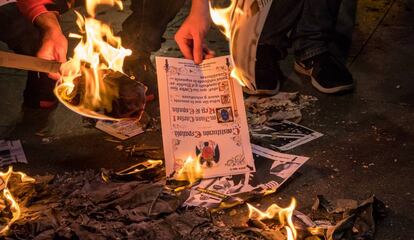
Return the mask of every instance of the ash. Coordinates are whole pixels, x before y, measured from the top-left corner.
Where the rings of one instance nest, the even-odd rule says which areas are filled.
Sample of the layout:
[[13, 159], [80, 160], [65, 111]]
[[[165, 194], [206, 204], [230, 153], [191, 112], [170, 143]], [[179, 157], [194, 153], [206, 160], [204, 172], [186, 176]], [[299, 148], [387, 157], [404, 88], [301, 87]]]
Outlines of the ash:
[[100, 172], [91, 170], [64, 174], [56, 176], [36, 176], [36, 184], [31, 184], [15, 182], [10, 182], [10, 189], [22, 208], [22, 216], [11, 228], [6, 239], [129, 239], [247, 239], [243, 235], [233, 232], [230, 228], [222, 227], [216, 227], [212, 222], [211, 217], [207, 211], [200, 208], [185, 209], [179, 208], [188, 196], [186, 191], [179, 194], [172, 194], [165, 189], [163, 180], [154, 182], [146, 181], [130, 181], [126, 182], [104, 181]]

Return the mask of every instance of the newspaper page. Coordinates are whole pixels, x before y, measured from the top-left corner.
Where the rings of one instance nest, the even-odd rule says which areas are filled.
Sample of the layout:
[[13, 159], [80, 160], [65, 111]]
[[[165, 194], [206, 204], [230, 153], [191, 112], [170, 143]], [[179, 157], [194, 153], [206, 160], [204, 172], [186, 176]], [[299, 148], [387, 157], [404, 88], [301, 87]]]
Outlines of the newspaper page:
[[239, 175], [220, 177], [209, 179], [205, 179], [191, 189], [190, 196], [185, 203], [188, 206], [202, 206], [210, 209], [219, 207], [221, 203], [225, 202], [225, 205], [231, 205], [236, 202], [242, 203], [252, 197], [257, 196], [262, 196], [274, 192], [300, 168], [309, 158], [301, 156], [291, 155], [278, 152], [256, 145], [252, 145], [253, 154], [256, 167], [256, 172]]
[[203, 178], [232, 175], [255, 171], [251, 148], [248, 127], [241, 86], [229, 76], [232, 68], [229, 55], [206, 60], [201, 65], [196, 65], [190, 60], [174, 58], [157, 57], [156, 61], [160, 102], [161, 121], [167, 177], [173, 177], [176, 172], [181, 169], [185, 160], [190, 156], [194, 159], [198, 157], [203, 169]]
[[27, 163], [27, 160], [22, 146], [20, 140], [16, 140], [10, 141], [0, 140], [0, 167], [5, 166], [16, 163]]
[[298, 124], [286, 120], [279, 122], [274, 122], [269, 126], [263, 125], [255, 126], [250, 129], [251, 137], [251, 141], [254, 143], [259, 143], [263, 146], [274, 150], [285, 151], [290, 150], [296, 147], [309, 142], [323, 136], [323, 134]]

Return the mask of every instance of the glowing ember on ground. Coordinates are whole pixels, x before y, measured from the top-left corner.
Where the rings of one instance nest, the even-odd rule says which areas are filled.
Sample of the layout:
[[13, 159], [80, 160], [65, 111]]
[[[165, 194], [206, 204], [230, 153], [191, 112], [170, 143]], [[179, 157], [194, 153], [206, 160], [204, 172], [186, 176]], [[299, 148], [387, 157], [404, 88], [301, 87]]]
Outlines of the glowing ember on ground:
[[[85, 17], [75, 11], [77, 18], [76, 22], [80, 30], [81, 35], [71, 33], [69, 37], [81, 39], [79, 43], [74, 50], [74, 55], [67, 63], [63, 64], [61, 69], [62, 77], [59, 81], [55, 91], [60, 101], [72, 110], [87, 117], [115, 120], [93, 110], [95, 109], [102, 109], [111, 113], [113, 100], [119, 96], [119, 89], [115, 86], [108, 87], [104, 82], [105, 78], [111, 73], [118, 73], [123, 74], [122, 70], [125, 57], [130, 56], [132, 51], [122, 47], [120, 38], [115, 36], [109, 26], [96, 19], [89, 17]], [[86, 4], [89, 15], [94, 16], [98, 4], [103, 4], [116, 5], [122, 10], [122, 2], [118, 0], [114, 1], [106, 0], [87, 0]], [[80, 86], [84, 87], [81, 99], [76, 100], [77, 91]], [[74, 99], [79, 102], [76, 106], [70, 103]], [[79, 82], [84, 80], [84, 86]]]
[[249, 209], [249, 219], [256, 220], [260, 220], [273, 219], [278, 220], [281, 226], [286, 230], [287, 240], [295, 240], [297, 237], [297, 232], [293, 223], [292, 217], [296, 206], [296, 200], [292, 199], [290, 206], [286, 208], [281, 207], [276, 204], [273, 204], [264, 212], [256, 208], [249, 204], [247, 204]]
[[6, 210], [10, 212], [12, 217], [9, 219], [5, 216], [2, 220], [7, 222], [1, 227], [0, 234], [2, 235], [6, 234], [10, 227], [14, 222], [20, 218], [21, 214], [20, 207], [18, 203], [14, 198], [8, 187], [9, 181], [12, 175], [18, 175], [22, 182], [35, 182], [35, 179], [32, 178], [21, 172], [14, 172], [12, 167], [10, 166], [7, 172], [0, 172], [0, 178], [1, 184], [0, 186], [2, 195], [0, 207], [0, 210], [3, 214]]

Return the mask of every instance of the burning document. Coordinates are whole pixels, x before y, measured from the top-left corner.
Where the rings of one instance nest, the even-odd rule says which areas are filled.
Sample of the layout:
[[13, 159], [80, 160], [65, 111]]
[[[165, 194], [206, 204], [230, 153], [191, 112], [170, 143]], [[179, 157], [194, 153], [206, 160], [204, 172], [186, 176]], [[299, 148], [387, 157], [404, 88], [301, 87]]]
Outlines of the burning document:
[[0, 167], [13, 164], [16, 163], [27, 163], [27, 160], [20, 141], [19, 140], [11, 141], [0, 140]]
[[188, 157], [197, 158], [202, 167], [204, 178], [239, 174], [254, 171], [255, 169], [252, 155], [246, 116], [241, 86], [230, 76], [232, 69], [230, 57], [225, 56], [207, 60], [198, 66], [189, 60], [173, 58], [157, 57], [156, 61], [160, 100], [161, 120], [167, 177], [173, 177], [181, 168]]
[[248, 173], [241, 175], [228, 176], [202, 180], [199, 184], [193, 187], [190, 196], [186, 202], [186, 205], [193, 206], [200, 206], [208, 208], [217, 208], [223, 202], [233, 202], [238, 200], [241, 203], [247, 200], [251, 197], [259, 195], [262, 196], [274, 192], [302, 166], [309, 158], [305, 157], [280, 153], [257, 145], [252, 145], [254, 160], [256, 167], [256, 172], [252, 173]]
[[99, 120], [96, 124], [96, 128], [109, 134], [121, 140], [126, 140], [133, 137], [138, 135], [144, 132], [144, 131], [141, 125], [135, 120], [124, 120], [115, 122], [111, 121]]
[[310, 129], [295, 123], [286, 120], [279, 122], [274, 122], [269, 126], [263, 125], [251, 127], [250, 131], [253, 143], [259, 144], [268, 148], [275, 150], [286, 151], [294, 148], [323, 136], [323, 134]]

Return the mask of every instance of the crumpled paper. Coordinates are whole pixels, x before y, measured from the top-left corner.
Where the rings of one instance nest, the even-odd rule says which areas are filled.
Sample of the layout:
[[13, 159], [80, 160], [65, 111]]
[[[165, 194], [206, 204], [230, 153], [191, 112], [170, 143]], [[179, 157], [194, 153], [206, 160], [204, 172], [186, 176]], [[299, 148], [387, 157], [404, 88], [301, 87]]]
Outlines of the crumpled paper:
[[318, 195], [311, 212], [310, 217], [316, 223], [317, 227], [323, 229], [325, 239], [330, 240], [352, 240], [350, 239], [367, 240], [374, 239], [377, 219], [378, 220], [386, 216], [385, 205], [374, 196], [372, 196], [361, 202], [350, 199], [340, 199], [333, 201], [329, 201], [323, 195]]
[[247, 112], [248, 121], [250, 125], [261, 125], [270, 123], [276, 121], [289, 120], [298, 123], [302, 119], [302, 115], [301, 110], [309, 106], [314, 102], [317, 101], [317, 97], [302, 95], [296, 92], [292, 93], [285, 92], [281, 92], [273, 96], [267, 97], [251, 96], [245, 99], [245, 103]]
[[[188, 191], [175, 192], [165, 188], [165, 177], [156, 177], [143, 180], [142, 176], [147, 176], [148, 172], [139, 172], [145, 175], [133, 174], [129, 178], [119, 177], [119, 172], [107, 170], [98, 171], [88, 170], [89, 171], [70, 172], [60, 175], [35, 176], [36, 183], [25, 183], [12, 179], [9, 184], [10, 190], [21, 206], [22, 214], [12, 227], [5, 239], [34, 239], [38, 240], [49, 239], [178, 239], [248, 239], [243, 234], [237, 233], [228, 227], [219, 227], [213, 224], [210, 214], [205, 208], [182, 208], [182, 204], [188, 197]], [[164, 172], [157, 167], [149, 173], [152, 177], [157, 171], [164, 176]], [[134, 172], [133, 167], [140, 168], [137, 164], [126, 170]]]

